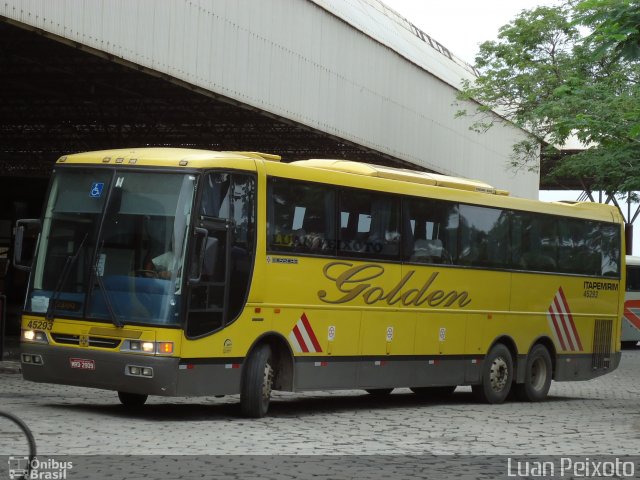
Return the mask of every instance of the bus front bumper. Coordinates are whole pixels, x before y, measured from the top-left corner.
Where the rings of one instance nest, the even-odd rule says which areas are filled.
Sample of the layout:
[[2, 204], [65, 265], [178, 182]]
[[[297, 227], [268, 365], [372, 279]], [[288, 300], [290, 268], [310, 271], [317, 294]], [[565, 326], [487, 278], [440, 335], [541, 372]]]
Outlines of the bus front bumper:
[[88, 387], [142, 394], [170, 396], [176, 395], [179, 363], [179, 358], [124, 353], [117, 351], [104, 351], [22, 343], [21, 348], [21, 365], [24, 378], [30, 381]]

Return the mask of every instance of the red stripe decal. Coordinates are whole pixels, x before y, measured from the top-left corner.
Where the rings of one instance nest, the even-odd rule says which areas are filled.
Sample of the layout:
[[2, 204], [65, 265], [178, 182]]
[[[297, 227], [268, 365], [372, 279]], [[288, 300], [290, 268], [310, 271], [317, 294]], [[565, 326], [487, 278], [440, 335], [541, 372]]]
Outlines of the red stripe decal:
[[307, 333], [309, 337], [312, 342], [315, 349], [315, 352], [322, 352], [322, 349], [309, 322], [307, 318], [305, 313], [303, 313], [300, 319], [305, 327]]
[[561, 331], [558, 325], [556, 317], [552, 307], [551, 308], [550, 306], [548, 311], [553, 323], [555, 331], [561, 346], [562, 350], [566, 350], [566, 346], [563, 340], [563, 335], [562, 337]]
[[569, 321], [575, 337], [579, 351], [582, 351], [583, 349], [580, 338], [571, 313], [569, 307], [566, 297], [562, 288], [560, 286], [559, 290], [564, 306], [568, 316]]
[[559, 321], [566, 335], [566, 338], [569, 345], [569, 350], [574, 351], [575, 347], [572, 340], [566, 316], [562, 311], [558, 296], [557, 294], [554, 298], [554, 302], [557, 310], [558, 311]]
[[640, 309], [640, 300], [627, 300], [624, 304], [624, 315], [627, 320], [634, 326], [640, 330], [640, 317], [630, 309], [635, 308]]
[[308, 353], [308, 347], [305, 342], [299, 330], [297, 325], [293, 328], [293, 332], [301, 348], [304, 353]]

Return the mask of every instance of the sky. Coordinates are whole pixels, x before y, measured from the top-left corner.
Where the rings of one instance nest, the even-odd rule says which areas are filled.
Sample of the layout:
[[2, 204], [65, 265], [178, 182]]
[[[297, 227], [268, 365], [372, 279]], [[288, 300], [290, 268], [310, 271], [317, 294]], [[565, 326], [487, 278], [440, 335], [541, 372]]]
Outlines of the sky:
[[[457, 56], [468, 63], [473, 64], [479, 45], [485, 41], [496, 39], [500, 27], [510, 22], [524, 9], [530, 9], [543, 5], [550, 6], [559, 4], [561, 0], [402, 0], [382, 0], [383, 2], [440, 43]], [[540, 191], [540, 199], [549, 201], [564, 200], [577, 200], [581, 191]], [[634, 227], [633, 253], [640, 256], [640, 222]], [[621, 205], [626, 214], [626, 206]]]
[[542, 5], [559, 5], [559, 0], [406, 0], [381, 0], [387, 5], [399, 13], [462, 59], [472, 64], [480, 43], [496, 39], [500, 27], [508, 23], [519, 13], [524, 9], [530, 9]]

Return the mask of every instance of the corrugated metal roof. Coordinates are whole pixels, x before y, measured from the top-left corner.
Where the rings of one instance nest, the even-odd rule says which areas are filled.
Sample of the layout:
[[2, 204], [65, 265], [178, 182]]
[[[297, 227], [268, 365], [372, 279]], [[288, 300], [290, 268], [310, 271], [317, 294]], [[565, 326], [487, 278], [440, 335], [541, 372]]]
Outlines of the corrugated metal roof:
[[360, 31], [393, 50], [397, 53], [455, 88], [460, 88], [463, 79], [473, 80], [475, 76], [474, 68], [455, 55], [442, 44], [395, 11], [379, 0], [310, 0], [341, 19]]
[[[76, 45], [103, 54], [185, 86], [256, 110], [279, 118], [368, 150], [447, 175], [477, 178], [517, 195], [537, 197], [538, 174], [526, 171], [515, 175], [505, 167], [515, 144], [527, 134], [513, 125], [499, 123], [483, 135], [470, 131], [471, 118], [456, 118], [456, 90], [463, 78], [473, 78], [472, 70], [441, 45], [377, 0], [156, 0], [127, 0], [105, 14], [101, 2], [84, 2], [79, 10], [73, 2], [33, 2], [29, 0], [6, 0], [0, 4], [0, 15], [57, 35]], [[277, 130], [266, 134], [288, 146], [288, 137]], [[236, 143], [238, 149], [271, 150], [258, 145], [245, 147]], [[200, 121], [225, 122], [224, 117], [200, 118]], [[363, 160], [357, 153], [351, 159]]]

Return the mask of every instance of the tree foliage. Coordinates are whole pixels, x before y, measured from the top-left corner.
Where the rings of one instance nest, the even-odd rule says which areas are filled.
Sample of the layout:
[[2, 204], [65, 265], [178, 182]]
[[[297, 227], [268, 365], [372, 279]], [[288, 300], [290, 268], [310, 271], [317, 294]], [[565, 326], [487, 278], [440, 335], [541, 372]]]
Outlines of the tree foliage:
[[571, 0], [557, 6], [524, 10], [511, 22], [500, 29], [497, 41], [482, 43], [475, 65], [480, 74], [474, 82], [466, 82], [458, 98], [477, 102], [473, 111], [460, 110], [458, 115], [474, 115], [473, 129], [484, 131], [498, 121], [511, 122], [533, 133], [531, 137], [513, 146], [512, 167], [534, 169], [538, 167], [537, 145], [543, 139], [547, 155], [574, 136], [588, 147], [578, 154], [562, 157], [550, 175], [583, 178], [592, 188], [614, 193], [640, 189], [640, 0]]

